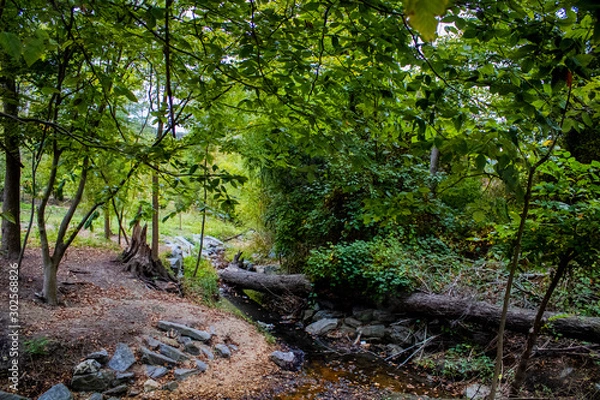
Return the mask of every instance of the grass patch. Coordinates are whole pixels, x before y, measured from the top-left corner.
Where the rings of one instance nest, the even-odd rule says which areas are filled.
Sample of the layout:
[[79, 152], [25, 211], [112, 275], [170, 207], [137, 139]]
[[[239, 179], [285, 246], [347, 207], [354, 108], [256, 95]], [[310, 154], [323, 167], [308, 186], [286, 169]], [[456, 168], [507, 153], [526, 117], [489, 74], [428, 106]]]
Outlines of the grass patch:
[[196, 257], [186, 257], [184, 260], [184, 268], [185, 274], [182, 280], [183, 286], [186, 296], [211, 307], [215, 307], [219, 298], [218, 277], [217, 273], [208, 260], [202, 259], [199, 265], [197, 273], [195, 277], [193, 275], [196, 265]]

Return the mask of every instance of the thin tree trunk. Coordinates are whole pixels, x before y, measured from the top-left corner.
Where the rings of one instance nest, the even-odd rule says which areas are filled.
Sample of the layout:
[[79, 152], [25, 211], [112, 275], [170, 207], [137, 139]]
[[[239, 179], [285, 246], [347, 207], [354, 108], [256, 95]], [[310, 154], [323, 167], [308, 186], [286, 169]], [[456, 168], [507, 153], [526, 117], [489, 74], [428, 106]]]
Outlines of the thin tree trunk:
[[521, 356], [519, 364], [517, 368], [512, 386], [512, 392], [515, 393], [520, 389], [526, 377], [527, 366], [538, 337], [544, 322], [543, 316], [553, 292], [562, 278], [565, 274], [572, 259], [572, 255], [567, 255], [561, 258], [560, 262], [551, 282], [540, 305], [531, 329], [528, 336], [526, 346]]
[[[2, 212], [4, 216], [1, 223], [2, 239], [0, 248], [6, 255], [9, 259], [18, 260], [21, 248], [20, 215], [20, 191], [21, 167], [19, 145], [19, 131], [18, 122], [11, 119], [6, 118], [3, 122], [5, 141], [4, 145], [5, 149], [5, 174]], [[14, 78], [3, 78], [1, 86], [3, 107], [6, 114], [18, 116], [18, 96], [16, 90], [16, 83]]]
[[110, 226], [110, 210], [108, 206], [104, 206], [106, 207], [103, 207], [104, 221], [104, 235], [105, 239], [110, 239], [110, 238], [112, 234]]
[[435, 179], [438, 173], [439, 169], [439, 163], [440, 153], [439, 149], [434, 145], [431, 150], [430, 157], [430, 174], [432, 178], [431, 182], [430, 187], [431, 192], [435, 195], [437, 187], [437, 183]]
[[201, 234], [197, 259], [193, 277], [196, 277], [197, 272], [201, 261], [203, 246], [204, 237], [205, 225], [207, 210], [207, 197], [208, 193], [207, 186], [208, 167], [207, 167], [209, 148], [208, 144], [205, 151], [204, 168], [204, 172], [203, 189], [204, 193], [203, 200], [203, 213], [201, 227]]
[[503, 308], [498, 332], [496, 361], [492, 384], [488, 400], [494, 400], [495, 398], [503, 366], [504, 336], [507, 315], [510, 304], [510, 299], [513, 282], [517, 269], [520, 258], [522, 242], [526, 221], [528, 217], [531, 195], [535, 173], [539, 165], [537, 164], [529, 168], [527, 185], [524, 198], [524, 202], [520, 218], [519, 226], [514, 244], [513, 255], [510, 266], [510, 270], [507, 282], [503, 304]]

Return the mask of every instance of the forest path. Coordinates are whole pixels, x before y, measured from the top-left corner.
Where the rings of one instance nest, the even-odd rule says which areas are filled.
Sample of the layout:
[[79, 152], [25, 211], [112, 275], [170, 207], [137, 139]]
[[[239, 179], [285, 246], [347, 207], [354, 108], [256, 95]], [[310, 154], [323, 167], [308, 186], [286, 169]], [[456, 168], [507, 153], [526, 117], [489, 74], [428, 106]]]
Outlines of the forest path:
[[[42, 265], [39, 252], [34, 249], [27, 252], [21, 270], [20, 297], [21, 343], [29, 342], [29, 350], [21, 349], [21, 369], [24, 373], [20, 382], [21, 394], [35, 398], [53, 385], [62, 382], [69, 385], [73, 367], [89, 353], [105, 348], [112, 354], [117, 343], [124, 342], [134, 348], [138, 348], [138, 338], [144, 334], [155, 334], [157, 320], [169, 320], [214, 332], [218, 341], [226, 341], [240, 348], [228, 359], [219, 359], [211, 362], [206, 372], [183, 381], [175, 392], [161, 392], [143, 393], [142, 385], [147, 378], [141, 372], [141, 365], [137, 366], [140, 371], [133, 387], [140, 390], [139, 398], [151, 399], [158, 398], [182, 399], [259, 398], [266, 388], [277, 385], [278, 368], [267, 358], [275, 349], [254, 326], [227, 312], [197, 304], [173, 294], [152, 290], [123, 270], [123, 266], [113, 261], [117, 255], [115, 251], [91, 248], [71, 248], [59, 270], [58, 277], [64, 304], [52, 308], [38, 301], [34, 293], [40, 291], [42, 282]], [[33, 354], [31, 344], [47, 341], [46, 354]], [[9, 325], [5, 322], [7, 315], [3, 312], [0, 316], [3, 328]], [[88, 399], [89, 395], [76, 394], [76, 398]], [[8, 287], [8, 282], [0, 282], [1, 287]], [[173, 379], [169, 375], [159, 381]]]

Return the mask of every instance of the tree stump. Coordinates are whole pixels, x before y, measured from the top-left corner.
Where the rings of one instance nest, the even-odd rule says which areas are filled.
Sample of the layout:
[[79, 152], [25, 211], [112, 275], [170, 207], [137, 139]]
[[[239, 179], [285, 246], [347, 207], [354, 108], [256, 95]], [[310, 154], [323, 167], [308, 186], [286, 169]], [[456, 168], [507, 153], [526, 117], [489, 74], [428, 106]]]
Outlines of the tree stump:
[[149, 286], [155, 289], [164, 291], [173, 292], [181, 294], [181, 287], [179, 282], [163, 264], [160, 260], [153, 259], [151, 249], [147, 242], [147, 225], [141, 227], [138, 221], [133, 228], [130, 244], [128, 248], [121, 254], [120, 261], [125, 264], [125, 269], [133, 274]]

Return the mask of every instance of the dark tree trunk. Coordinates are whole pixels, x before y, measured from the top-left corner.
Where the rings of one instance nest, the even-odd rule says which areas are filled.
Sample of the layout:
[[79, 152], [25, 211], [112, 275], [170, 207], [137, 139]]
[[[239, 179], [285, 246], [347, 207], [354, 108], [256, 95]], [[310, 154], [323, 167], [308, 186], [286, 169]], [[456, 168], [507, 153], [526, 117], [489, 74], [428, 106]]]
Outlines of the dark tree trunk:
[[544, 318], [544, 313], [552, 295], [558, 284], [565, 274], [572, 259], [572, 255], [569, 255], [562, 258], [550, 284], [540, 305], [528, 336], [525, 348], [521, 356], [512, 386], [511, 390], [516, 393], [521, 387], [525, 380], [528, 363], [539, 335], [543, 327]]
[[[489, 326], [499, 326], [502, 312], [502, 307], [483, 302], [445, 296], [421, 293], [414, 293], [405, 297], [394, 299], [393, 311], [422, 316], [439, 317], [450, 319], [457, 319]], [[555, 313], [545, 312], [542, 321], [547, 324], [540, 333], [557, 334], [572, 338], [596, 343], [600, 343], [600, 318], [588, 317], [563, 317], [551, 318], [559, 315]], [[516, 308], [512, 308], [507, 311], [506, 328], [517, 332], [528, 333], [532, 326], [536, 315], [536, 311]]]
[[[20, 190], [21, 168], [19, 145], [19, 127], [17, 122], [11, 119], [6, 118], [3, 122], [4, 133], [5, 137], [4, 143], [5, 151], [5, 174], [2, 211], [5, 217], [2, 220], [1, 229], [2, 233], [1, 250], [6, 254], [9, 259], [15, 260], [19, 258], [21, 247], [20, 216]], [[4, 112], [10, 115], [17, 116], [18, 112], [18, 98], [16, 90], [16, 84], [14, 78], [2, 78], [0, 91], [1, 90]]]
[[168, 271], [159, 259], [155, 260], [152, 256], [152, 251], [150, 247], [147, 243], [147, 226], [141, 227], [138, 221], [133, 228], [129, 247], [122, 253], [120, 259], [125, 265], [127, 271], [131, 272], [148, 285], [155, 289], [173, 292], [181, 293], [180, 285], [176, 278]]
[[253, 290], [278, 294], [288, 293], [299, 294], [308, 294], [312, 289], [312, 285], [305, 276], [301, 274], [291, 275], [273, 275], [251, 272], [231, 266], [223, 270], [219, 271], [219, 275], [222, 280], [230, 284]]

